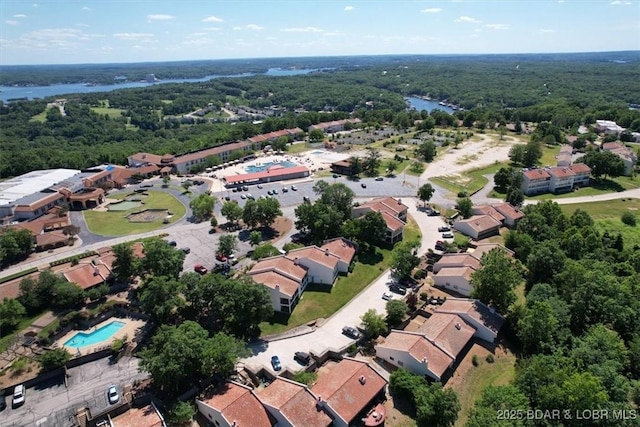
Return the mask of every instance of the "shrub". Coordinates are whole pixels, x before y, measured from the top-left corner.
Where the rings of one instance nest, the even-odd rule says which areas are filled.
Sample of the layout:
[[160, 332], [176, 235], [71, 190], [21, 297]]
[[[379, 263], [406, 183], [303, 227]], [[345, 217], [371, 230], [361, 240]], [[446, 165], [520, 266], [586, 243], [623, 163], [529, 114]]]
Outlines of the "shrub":
[[12, 368], [15, 374], [19, 375], [25, 372], [28, 363], [28, 359], [26, 357], [20, 356], [19, 358], [12, 363]]
[[112, 344], [111, 349], [114, 354], [116, 354], [120, 352], [124, 346], [125, 342], [125, 340], [123, 339], [115, 339]]
[[468, 196], [467, 192], [465, 191], [461, 191], [457, 193], [457, 197], [460, 198], [464, 198]]
[[75, 256], [71, 258], [71, 265], [74, 266], [79, 264], [80, 258], [77, 256]]
[[474, 354], [472, 357], [472, 362], [473, 366], [477, 367], [479, 364], [479, 360], [478, 356]]
[[489, 354], [487, 355], [485, 360], [489, 363], [494, 363], [494, 358], [493, 354]]
[[170, 412], [169, 416], [169, 420], [174, 424], [181, 425], [185, 425], [190, 422], [195, 414], [195, 410], [192, 405], [187, 402], [181, 401], [174, 405]]
[[630, 226], [635, 227], [637, 222], [636, 217], [633, 213], [629, 212], [625, 212], [621, 217], [621, 221], [625, 224]]
[[427, 301], [429, 298], [429, 296], [427, 292], [421, 292], [420, 295], [420, 299], [423, 301]]
[[52, 350], [45, 353], [40, 356], [39, 359], [43, 372], [45, 372], [59, 368], [65, 365], [71, 358], [71, 354], [64, 349], [57, 348], [59, 349]]
[[424, 270], [417, 270], [415, 274], [414, 273], [414, 278], [418, 280], [419, 280], [423, 279], [426, 275], [426, 274]]
[[318, 375], [314, 372], [311, 372], [301, 371], [294, 374], [293, 379], [295, 381], [304, 384], [308, 386], [312, 385], [317, 379]]

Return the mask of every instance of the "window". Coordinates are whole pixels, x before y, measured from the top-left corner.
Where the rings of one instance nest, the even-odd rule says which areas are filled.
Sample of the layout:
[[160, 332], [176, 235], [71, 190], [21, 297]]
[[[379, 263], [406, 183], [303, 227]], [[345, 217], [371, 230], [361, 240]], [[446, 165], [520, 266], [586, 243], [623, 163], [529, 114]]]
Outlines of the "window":
[[285, 298], [280, 298], [280, 303], [286, 305], [288, 305], [289, 304], [289, 300]]
[[398, 365], [402, 367], [404, 365], [402, 361], [398, 360]]
[[395, 361], [394, 357], [390, 356], [389, 359], [393, 361], [394, 359]]

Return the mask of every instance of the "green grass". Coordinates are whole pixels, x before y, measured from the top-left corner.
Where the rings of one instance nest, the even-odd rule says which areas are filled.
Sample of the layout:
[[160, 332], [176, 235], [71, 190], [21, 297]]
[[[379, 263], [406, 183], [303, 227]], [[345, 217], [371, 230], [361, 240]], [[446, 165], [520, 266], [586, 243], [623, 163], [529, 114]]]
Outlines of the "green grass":
[[507, 166], [506, 163], [497, 162], [491, 165], [481, 168], [465, 171], [458, 175], [454, 175], [440, 176], [431, 178], [431, 181], [455, 194], [465, 191], [469, 196], [480, 190], [489, 183], [483, 175], [496, 173], [501, 167]]
[[628, 248], [636, 245], [640, 245], [640, 225], [633, 227], [624, 224], [621, 220], [622, 214], [626, 212], [632, 212], [636, 214], [640, 223], [640, 199], [617, 199], [608, 201], [560, 205], [560, 207], [566, 215], [571, 215], [575, 210], [580, 209], [587, 212], [596, 222], [598, 229], [602, 232], [607, 232], [611, 235], [622, 234], [625, 246]]
[[173, 213], [173, 215], [170, 220], [170, 225], [183, 217], [186, 212], [186, 207], [172, 195], [166, 193], [154, 191], [150, 191], [149, 196], [144, 199], [145, 203], [142, 207], [135, 208], [128, 211], [112, 212], [99, 212], [92, 210], [84, 211], [84, 216], [90, 231], [96, 234], [108, 236], [116, 236], [141, 233], [150, 231], [166, 226], [159, 220], [149, 223], [131, 223], [126, 218], [127, 214], [145, 209], [167, 209]]
[[288, 144], [287, 149], [286, 153], [289, 154], [297, 154], [302, 153], [308, 151], [312, 150], [311, 149], [306, 143], [295, 143], [297, 144], [289, 145]]
[[122, 117], [121, 113], [126, 110], [117, 108], [103, 107], [92, 107], [91, 110], [96, 113], [102, 115], [106, 115], [110, 117], [111, 118], [117, 118]]
[[461, 409], [454, 427], [460, 427], [464, 426], [467, 420], [469, 410], [473, 407], [476, 400], [480, 398], [482, 391], [487, 387], [491, 385], [508, 385], [515, 377], [515, 356], [509, 353], [500, 357], [495, 357], [495, 362], [491, 364], [486, 362], [484, 358], [480, 358], [480, 364], [476, 367], [471, 367], [465, 376], [464, 382], [455, 388], [461, 404]]
[[37, 313], [37, 314], [30, 316], [25, 317], [21, 319], [17, 326], [14, 330], [15, 332], [10, 333], [7, 335], [0, 338], [0, 353], [1, 353], [7, 350], [12, 342], [14, 341], [17, 334], [19, 332], [30, 326], [33, 322], [43, 315], [45, 313]]
[[[280, 333], [292, 328], [303, 325], [319, 318], [328, 318], [345, 305], [388, 268], [391, 262], [391, 249], [376, 248], [375, 254], [359, 254], [359, 259], [352, 272], [347, 275], [339, 277], [331, 289], [324, 286], [308, 286], [304, 293], [302, 298], [290, 316], [275, 313], [271, 321], [261, 323], [260, 327], [263, 335], [270, 335]], [[410, 221], [404, 229], [404, 240], [415, 240], [420, 238], [420, 231], [415, 221]]]
[[573, 197], [597, 195], [623, 191], [633, 189], [640, 187], [640, 179], [636, 177], [623, 176], [610, 179], [601, 179], [597, 181], [592, 179], [590, 186], [581, 188], [574, 192], [565, 193], [556, 195], [548, 193], [535, 196], [527, 197], [529, 199], [540, 200], [569, 198]]
[[42, 112], [30, 118], [29, 122], [39, 122], [43, 123], [46, 122], [47, 118], [47, 114], [49, 109], [53, 107], [46, 106], [48, 107]]
[[0, 284], [13, 280], [20, 277], [25, 276], [34, 272], [38, 271], [38, 267], [33, 267], [26, 270], [15, 273], [1, 278], [0, 280]]
[[556, 157], [560, 151], [560, 146], [558, 145], [556, 146], [543, 146], [543, 153], [542, 157], [539, 162], [540, 165], [545, 166], [557, 166], [557, 161]]

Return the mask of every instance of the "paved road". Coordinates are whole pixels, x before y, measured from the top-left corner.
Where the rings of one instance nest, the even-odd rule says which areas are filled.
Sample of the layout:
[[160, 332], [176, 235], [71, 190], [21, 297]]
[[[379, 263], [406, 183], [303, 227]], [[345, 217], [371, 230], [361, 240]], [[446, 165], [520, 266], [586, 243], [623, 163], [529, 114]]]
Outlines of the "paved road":
[[109, 404], [106, 397], [106, 390], [111, 384], [116, 385], [121, 395], [125, 385], [130, 384], [135, 380], [140, 380], [148, 378], [148, 374], [138, 371], [138, 359], [125, 357], [115, 364], [111, 364], [108, 357], [76, 367], [68, 370], [68, 389], [61, 378], [27, 389], [25, 395], [25, 404], [18, 408], [12, 409], [10, 403], [10, 397], [6, 397], [8, 406], [0, 415], [0, 426], [5, 427], [39, 426], [46, 427], [57, 427], [70, 424], [70, 418], [77, 408], [87, 407], [95, 414], [107, 408]]
[[[294, 372], [299, 370], [303, 367], [293, 360], [294, 352], [299, 351], [311, 352], [317, 354], [323, 353], [326, 349], [340, 350], [350, 345], [354, 341], [341, 333], [343, 326], [359, 326], [361, 316], [368, 310], [372, 308], [381, 313], [385, 313], [386, 300], [381, 299], [382, 295], [393, 281], [389, 269], [381, 274], [378, 278], [346, 305], [313, 331], [307, 334], [270, 342], [260, 342], [249, 347], [253, 355], [241, 361], [254, 371], [264, 367], [271, 370], [270, 358], [274, 355], [279, 355], [283, 368]], [[424, 213], [416, 210], [416, 199], [408, 199], [404, 201], [409, 207], [409, 212], [418, 224], [422, 233], [421, 245], [419, 253], [423, 254], [441, 238], [437, 228], [443, 224], [442, 217], [429, 217]], [[394, 294], [395, 299], [401, 297]]]

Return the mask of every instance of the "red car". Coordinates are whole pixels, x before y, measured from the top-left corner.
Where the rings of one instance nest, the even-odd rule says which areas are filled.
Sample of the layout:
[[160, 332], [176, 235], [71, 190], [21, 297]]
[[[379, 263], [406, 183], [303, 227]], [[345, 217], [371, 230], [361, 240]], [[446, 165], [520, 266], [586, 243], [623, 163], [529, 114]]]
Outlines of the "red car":
[[196, 264], [194, 267], [194, 271], [202, 275], [206, 274], [208, 272], [207, 268], [199, 264]]
[[225, 262], [227, 261], [227, 257], [222, 253], [218, 253], [217, 255], [216, 253], [216, 260], [220, 261], [221, 262]]

